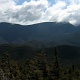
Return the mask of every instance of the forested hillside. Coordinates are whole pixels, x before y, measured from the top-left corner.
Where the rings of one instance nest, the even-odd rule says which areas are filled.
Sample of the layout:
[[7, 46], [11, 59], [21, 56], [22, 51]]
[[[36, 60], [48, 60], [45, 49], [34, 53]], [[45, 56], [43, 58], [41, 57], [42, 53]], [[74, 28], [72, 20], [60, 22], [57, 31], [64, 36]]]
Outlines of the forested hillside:
[[79, 36], [80, 31], [80, 27], [78, 26], [76, 27], [72, 25], [69, 23], [62, 23], [46, 22], [48, 23], [43, 23], [31, 25], [24, 26], [16, 24], [4, 23], [0, 23], [0, 80], [80, 80], [80, 34]]
[[[18, 60], [22, 60], [22, 61], [26, 59], [26, 58], [30, 59], [31, 58], [38, 53], [40, 53], [43, 49], [44, 51], [47, 56], [49, 60], [51, 60], [54, 54], [53, 50], [54, 48], [55, 47], [44, 48], [46, 47], [42, 48], [37, 48], [25, 45], [0, 45], [0, 58], [1, 56], [1, 55], [7, 52], [9, 54], [10, 54], [12, 59]], [[79, 61], [80, 57], [80, 47], [75, 46], [63, 45], [59, 45], [61, 46], [56, 46], [58, 50], [58, 56], [62, 59], [60, 60], [64, 60], [77, 61], [75, 60]]]
[[53, 50], [54, 55], [53, 53], [54, 56], [53, 59], [49, 62], [47, 58], [48, 58], [47, 55], [47, 53], [46, 55], [44, 50], [43, 50], [35, 55], [30, 59], [26, 58], [27, 59], [22, 62], [15, 60], [10, 57], [10, 53], [9, 55], [8, 52], [4, 52], [6, 53], [2, 54], [0, 61], [0, 80], [80, 80], [80, 69], [78, 65], [74, 63], [71, 63], [71, 65], [65, 64], [67, 65], [66, 67], [61, 65], [61, 62], [58, 56], [58, 50], [59, 49], [55, 48]]

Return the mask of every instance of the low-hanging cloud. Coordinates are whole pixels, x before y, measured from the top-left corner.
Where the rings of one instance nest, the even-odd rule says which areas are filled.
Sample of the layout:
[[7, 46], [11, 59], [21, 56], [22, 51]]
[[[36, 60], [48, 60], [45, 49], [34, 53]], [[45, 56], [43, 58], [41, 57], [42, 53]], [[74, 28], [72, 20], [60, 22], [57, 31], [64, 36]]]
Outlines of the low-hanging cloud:
[[[16, 1], [16, 0], [4, 0], [0, 0], [0, 22], [7, 22], [19, 24], [26, 25], [38, 23], [43, 22], [68, 22], [74, 25], [80, 25], [80, 21], [79, 23], [80, 19], [80, 0], [54, 0], [56, 1], [52, 4], [49, 4], [51, 3], [47, 0], [32, 0], [29, 2], [26, 1], [20, 5], [17, 4]], [[17, 0], [17, 1], [20, 1], [18, 0]]]

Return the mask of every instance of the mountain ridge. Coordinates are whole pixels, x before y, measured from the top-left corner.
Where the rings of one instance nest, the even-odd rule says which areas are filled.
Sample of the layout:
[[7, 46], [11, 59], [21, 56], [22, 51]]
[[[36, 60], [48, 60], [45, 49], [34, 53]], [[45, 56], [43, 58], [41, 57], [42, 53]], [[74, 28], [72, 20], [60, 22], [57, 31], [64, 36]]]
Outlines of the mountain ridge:
[[[64, 45], [71, 44], [80, 46], [79, 40], [76, 39], [80, 37], [79, 32], [80, 34], [80, 30], [79, 27], [80, 29], [79, 25], [78, 27], [76, 27], [69, 23], [62, 23], [48, 22], [36, 24], [30, 25], [21, 25], [8, 23], [2, 22], [4, 23], [0, 23], [0, 36], [2, 40], [4, 40], [3, 44], [13, 44], [11, 43], [16, 44], [21, 44], [19, 43], [24, 44], [25, 44], [30, 41], [33, 40], [37, 40], [35, 41], [41, 42], [48, 45], [52, 45], [50, 43], [52, 42], [56, 44], [54, 45], [60, 45], [60, 44]], [[0, 45], [2, 43], [1, 39], [0, 41]], [[77, 34], [78, 36], [75, 35]]]

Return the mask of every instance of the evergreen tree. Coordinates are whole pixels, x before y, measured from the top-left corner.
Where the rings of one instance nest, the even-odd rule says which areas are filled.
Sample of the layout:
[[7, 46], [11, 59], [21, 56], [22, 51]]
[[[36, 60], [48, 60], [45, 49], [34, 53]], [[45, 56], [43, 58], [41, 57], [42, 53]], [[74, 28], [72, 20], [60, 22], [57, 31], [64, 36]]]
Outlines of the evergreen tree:
[[56, 46], [54, 49], [54, 63], [52, 65], [52, 70], [50, 72], [51, 76], [50, 74], [51, 80], [53, 79], [58, 80], [59, 80], [60, 76], [60, 70], [58, 69], [60, 69], [58, 57], [58, 52]]
[[[3, 54], [3, 58], [2, 61], [4, 64], [4, 68], [8, 78], [11, 79], [13, 78], [12, 69], [11, 64], [11, 60], [10, 56], [7, 52]], [[9, 72], [6, 72], [7, 71]]]

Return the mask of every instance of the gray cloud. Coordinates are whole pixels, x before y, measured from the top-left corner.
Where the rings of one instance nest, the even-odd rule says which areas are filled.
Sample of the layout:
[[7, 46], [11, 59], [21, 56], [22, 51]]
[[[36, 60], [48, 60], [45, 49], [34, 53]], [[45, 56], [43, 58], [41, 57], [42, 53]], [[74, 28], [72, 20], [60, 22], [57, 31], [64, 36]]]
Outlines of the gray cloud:
[[80, 25], [79, 20], [80, 22], [80, 1], [78, 0], [55, 0], [55, 5], [54, 3], [51, 7], [50, 5], [48, 1], [49, 0], [32, 0], [29, 2], [25, 1], [22, 5], [17, 5], [15, 1], [16, 0], [0, 0], [0, 22], [8, 22], [20, 24], [25, 25], [38, 23], [43, 22], [51, 22], [49, 21], [54, 22], [69, 22], [74, 25]]

